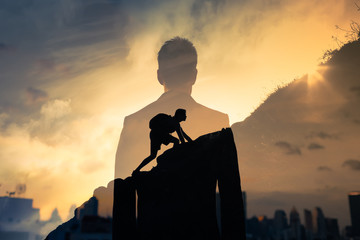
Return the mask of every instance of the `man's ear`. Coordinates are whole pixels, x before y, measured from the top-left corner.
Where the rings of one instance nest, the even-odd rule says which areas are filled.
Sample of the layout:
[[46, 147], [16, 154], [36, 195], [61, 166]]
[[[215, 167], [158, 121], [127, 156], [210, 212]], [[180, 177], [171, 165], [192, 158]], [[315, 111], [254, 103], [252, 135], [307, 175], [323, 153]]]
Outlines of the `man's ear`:
[[192, 73], [191, 78], [191, 85], [194, 85], [196, 81], [198, 70], [195, 68]]
[[157, 71], [157, 76], [158, 82], [162, 85], [164, 85], [164, 83], [162, 75], [160, 71], [159, 72], [159, 68]]

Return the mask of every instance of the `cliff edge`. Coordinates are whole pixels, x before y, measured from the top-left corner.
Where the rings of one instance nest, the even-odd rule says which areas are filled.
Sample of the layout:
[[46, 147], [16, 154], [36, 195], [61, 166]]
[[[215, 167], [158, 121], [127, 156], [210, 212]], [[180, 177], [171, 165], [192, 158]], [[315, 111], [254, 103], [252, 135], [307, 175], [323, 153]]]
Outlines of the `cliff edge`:
[[[165, 152], [157, 158], [158, 165], [148, 172], [141, 172], [137, 175], [124, 179], [116, 179], [114, 190], [113, 225], [113, 239], [208, 239], [240, 239], [245, 240], [245, 221], [236, 149], [231, 128], [201, 136], [193, 142], [180, 145]], [[221, 200], [221, 228], [217, 226], [216, 211], [216, 185], [217, 181]], [[137, 205], [137, 219], [136, 217], [136, 199]]]

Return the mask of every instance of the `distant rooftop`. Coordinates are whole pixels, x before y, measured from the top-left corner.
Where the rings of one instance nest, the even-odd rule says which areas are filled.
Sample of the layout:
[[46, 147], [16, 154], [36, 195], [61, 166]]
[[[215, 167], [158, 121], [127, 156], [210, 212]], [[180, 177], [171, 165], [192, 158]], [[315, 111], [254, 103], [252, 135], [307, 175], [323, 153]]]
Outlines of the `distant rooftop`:
[[349, 195], [354, 196], [360, 195], [360, 191], [352, 191], [354, 192], [350, 192]]

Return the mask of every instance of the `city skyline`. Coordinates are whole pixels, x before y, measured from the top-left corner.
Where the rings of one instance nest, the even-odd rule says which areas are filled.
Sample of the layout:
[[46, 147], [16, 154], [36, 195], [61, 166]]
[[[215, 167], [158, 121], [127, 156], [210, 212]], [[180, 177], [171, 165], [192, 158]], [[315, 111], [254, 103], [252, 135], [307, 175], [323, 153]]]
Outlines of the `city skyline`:
[[[36, 209], [32, 210], [32, 205], [33, 199], [29, 199], [18, 197], [0, 196], [0, 203], [0, 225], [3, 231], [13, 229], [24, 230], [28, 229], [29, 223], [27, 223], [26, 228], [20, 226], [29, 219], [34, 223], [40, 224], [33, 233], [45, 235], [54, 230], [59, 225], [68, 221], [73, 218], [82, 219], [86, 216], [99, 216], [98, 209], [99, 203], [96, 197], [92, 197], [75, 211], [75, 206], [71, 207], [67, 218], [62, 220], [56, 208], [53, 210], [52, 215], [47, 221], [40, 222], [39, 213], [40, 209]], [[311, 239], [318, 233], [325, 234], [330, 231], [326, 226], [330, 226], [332, 220], [333, 223], [333, 231], [341, 237], [343, 237], [344, 232], [348, 226], [339, 226], [337, 216], [329, 216], [322, 211], [321, 206], [314, 206], [311, 211], [306, 208], [300, 209], [294, 205], [289, 209], [285, 210], [282, 208], [273, 209], [268, 211], [273, 211], [273, 215], [259, 214], [251, 214], [246, 217], [247, 222], [255, 218], [261, 223], [264, 219], [273, 221], [272, 225], [274, 228], [273, 233], [276, 239], [283, 239], [283, 231], [287, 231], [297, 224], [299, 229], [292, 233], [286, 234], [298, 234], [294, 238], [302, 240], [300, 227], [303, 226], [307, 232], [306, 239]], [[248, 193], [243, 191], [245, 217], [248, 211], [247, 207], [249, 203], [247, 200]], [[6, 222], [9, 217], [5, 216], [11, 216], [11, 219], [18, 218], [10, 221], [14, 221], [20, 225], [13, 227], [8, 227]], [[350, 199], [353, 196], [360, 197], [360, 191], [352, 191], [346, 196]], [[4, 208], [9, 198], [19, 203], [9, 205], [9, 207]], [[356, 203], [357, 210], [355, 210], [355, 202], [349, 202], [350, 212], [352, 203], [355, 211], [358, 211], [359, 203]], [[326, 239], [326, 235], [317, 236], [322, 239]], [[357, 217], [355, 212], [350, 216]], [[19, 213], [11, 213], [16, 210]], [[35, 211], [29, 215], [29, 211]], [[319, 223], [324, 225], [319, 227]], [[246, 230], [251, 232], [251, 229]]]

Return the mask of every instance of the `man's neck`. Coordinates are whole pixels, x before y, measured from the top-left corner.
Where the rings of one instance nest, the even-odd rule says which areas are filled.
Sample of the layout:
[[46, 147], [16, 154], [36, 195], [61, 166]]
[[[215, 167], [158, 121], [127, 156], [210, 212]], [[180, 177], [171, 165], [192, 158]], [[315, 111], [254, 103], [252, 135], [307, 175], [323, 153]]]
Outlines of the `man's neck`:
[[164, 92], [167, 93], [180, 93], [188, 95], [191, 95], [192, 91], [192, 86], [188, 87], [187, 86], [183, 87], [181, 87], [170, 89], [165, 86], [164, 87]]

